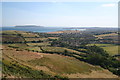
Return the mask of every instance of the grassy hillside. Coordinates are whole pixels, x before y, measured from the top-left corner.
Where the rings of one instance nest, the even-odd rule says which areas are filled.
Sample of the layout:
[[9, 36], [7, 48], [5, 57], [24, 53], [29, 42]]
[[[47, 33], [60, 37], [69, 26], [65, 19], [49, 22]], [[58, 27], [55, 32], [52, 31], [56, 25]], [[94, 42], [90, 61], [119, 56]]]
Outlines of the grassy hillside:
[[52, 55], [43, 55], [43, 57], [39, 59], [36, 59], [28, 61], [30, 63], [36, 66], [44, 66], [48, 67], [51, 71], [61, 74], [65, 74], [80, 73], [84, 73], [88, 72], [88, 73], [92, 71], [93, 70], [103, 70], [101, 68], [95, 67], [80, 61], [73, 58], [72, 58], [61, 56], [54, 54]]
[[20, 64], [18, 64], [20, 63], [13, 60], [11, 61], [13, 62], [6, 60], [5, 61], [6, 57], [5, 59], [3, 57], [2, 63], [3, 61], [2, 68], [2, 74], [3, 72], [2, 77], [5, 78], [50, 78], [51, 76], [47, 74], [42, 71], [35, 70], [30, 68], [30, 67]]
[[[86, 78], [90, 78], [94, 76], [96, 78], [105, 78], [106, 76], [110, 78], [116, 77], [118, 77], [107, 70], [106, 70], [98, 66], [94, 65], [81, 61], [81, 59], [83, 59], [87, 57], [88, 55], [88, 53], [83, 52], [87, 50], [88, 49], [79, 48], [78, 50], [73, 48], [56, 46], [51, 46], [52, 41], [58, 40], [59, 39], [58, 35], [54, 35], [42, 34], [41, 32], [41, 34], [29, 32], [19, 31], [4, 31], [0, 33], [3, 35], [3, 46], [1, 50], [2, 50], [3, 54], [3, 62], [2, 60], [3, 66], [2, 64], [3, 70], [3, 77], [10, 77], [10, 78], [14, 77], [18, 77], [37, 78], [43, 78], [60, 77], [76, 78], [85, 77], [85, 75], [87, 75]], [[104, 73], [104, 75], [100, 76], [98, 76], [102, 73]], [[93, 73], [96, 72], [96, 74]], [[97, 76], [95, 75], [98, 74]], [[55, 37], [56, 36], [58, 37]], [[10, 40], [7, 40], [8, 39]]]
[[[3, 74], [4, 72], [3, 76], [6, 77], [30, 77], [28, 78], [33, 77], [37, 78], [46, 77], [50, 77], [50, 75], [54, 77], [54, 76], [59, 75], [65, 77], [70, 77], [66, 75], [73, 74], [74, 74], [73, 79], [77, 74], [77, 73], [81, 74], [85, 74], [88, 75], [87, 74], [91, 75], [92, 73], [92, 71], [97, 71], [97, 73], [102, 72], [106, 74], [107, 76], [112, 77], [117, 77], [108, 71], [105, 71], [105, 70], [99, 67], [95, 66], [93, 66], [84, 62], [83, 62], [71, 57], [66, 57], [61, 55], [53, 54], [37, 53], [38, 52], [26, 51], [27, 50], [17, 51], [16, 49], [7, 47], [8, 46], [4, 46], [3, 49], [3, 64], [6, 64], [4, 65], [3, 66]], [[43, 76], [38, 76], [38, 74], [43, 74]], [[35, 74], [34, 75], [32, 74], [31, 73], [31, 72]], [[89, 77], [91, 77], [92, 76], [87, 76]], [[22, 69], [21, 71], [19, 70]], [[106, 76], [101, 76], [104, 77]], [[98, 75], [97, 77], [99, 77]]]

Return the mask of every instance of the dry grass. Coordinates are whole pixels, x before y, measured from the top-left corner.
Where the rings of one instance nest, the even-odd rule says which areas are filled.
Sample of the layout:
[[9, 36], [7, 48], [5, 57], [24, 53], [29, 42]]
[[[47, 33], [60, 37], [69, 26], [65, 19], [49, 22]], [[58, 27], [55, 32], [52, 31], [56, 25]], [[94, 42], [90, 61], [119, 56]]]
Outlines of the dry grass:
[[51, 32], [46, 32], [49, 34], [54, 34], [67, 33], [80, 33], [80, 31], [78, 30], [67, 30], [63, 31], [59, 31]]
[[65, 33], [62, 31], [57, 31], [53, 32], [46, 32], [49, 34], [56, 34]]
[[[67, 74], [68, 78], [118, 78], [118, 76], [114, 75], [110, 72], [106, 70], [102, 71], [94, 71], [94, 69], [91, 73], [85, 74], [75, 73], [77, 74]], [[66, 75], [65, 73], [64, 75]]]
[[60, 37], [47, 37], [50, 39], [58, 39]]
[[25, 61], [34, 59], [39, 58], [43, 57], [42, 56], [42, 53], [33, 52], [29, 51], [21, 50], [17, 50], [12, 48], [8, 48], [4, 47], [2, 53], [3, 51], [3, 56], [4, 54], [15, 58], [16, 58], [16, 59]]
[[102, 37], [111, 36], [115, 36], [119, 34], [113, 33], [109, 33], [111, 34], [107, 34], [95, 35], [95, 37]]
[[[77, 75], [77, 78], [86, 77], [88, 76], [103, 78], [106, 76], [109, 77], [109, 76], [114, 77], [114, 75], [107, 71], [104, 71], [102, 68], [91, 65], [87, 63], [83, 62], [71, 57], [67, 57], [55, 54], [50, 54], [40, 53], [28, 51], [23, 50], [21, 51], [16, 51], [16, 49], [7, 47], [7, 45], [3, 46], [3, 56], [5, 60], [12, 61], [9, 57], [9, 59], [4, 56], [6, 55], [12, 58], [13, 59], [18, 61], [18, 63], [26, 65], [37, 70], [42, 70], [50, 74], [55, 75], [57, 74], [58, 75], [66, 76], [72, 78], [76, 78]], [[95, 73], [91, 71], [96, 71], [96, 73]], [[100, 72], [101, 70], [101, 74]], [[103, 72], [103, 76], [102, 74]]]
[[52, 54], [50, 55], [44, 55], [42, 58], [29, 61], [32, 65], [37, 66], [46, 66], [48, 68], [53, 72], [60, 74], [66, 73], [67, 74], [78, 73], [82, 73], [91, 72], [91, 70], [101, 70], [101, 68], [95, 67], [92, 66], [86, 63], [85, 63], [73, 58], [62, 56], [56, 54]]

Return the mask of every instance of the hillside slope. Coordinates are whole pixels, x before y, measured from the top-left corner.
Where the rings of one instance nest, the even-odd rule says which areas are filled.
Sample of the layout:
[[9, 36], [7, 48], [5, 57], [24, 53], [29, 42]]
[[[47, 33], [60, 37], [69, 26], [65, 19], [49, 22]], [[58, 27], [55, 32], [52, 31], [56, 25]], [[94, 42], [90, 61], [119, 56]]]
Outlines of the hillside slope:
[[[87, 78], [114, 78], [118, 76], [114, 75], [110, 72], [99, 67], [95, 66], [89, 64], [78, 60], [74, 58], [62, 56], [63, 55], [51, 54], [40, 53], [28, 51], [22, 50], [24, 51], [18, 51], [15, 49], [7, 47], [4, 46], [3, 51], [3, 74], [4, 72], [3, 76], [10, 77], [18, 76], [19, 77], [31, 77], [33, 75], [34, 78], [33, 72], [38, 73], [38, 74], [35, 75], [39, 78], [50, 77], [49, 75], [54, 76], [58, 75], [60, 76], [72, 78], [84, 77]], [[19, 72], [19, 68], [23, 70], [27, 70], [29, 74], [27, 75], [31, 74], [31, 76], [27, 76], [26, 72], [22, 71], [21, 71], [20, 73], [16, 71], [18, 70]], [[41, 77], [40, 77], [37, 75], [41, 73], [41, 74], [45, 74]], [[13, 67], [14, 70], [13, 71], [9, 69], [9, 68], [10, 67]], [[40, 70], [44, 71], [39, 73]], [[29, 68], [30, 70], [31, 73], [29, 73]], [[24, 73], [21, 75], [21, 72]], [[6, 67], [7, 66], [5, 65], [10, 66]], [[15, 65], [17, 67], [14, 67]], [[5, 69], [7, 68], [7, 70]], [[36, 72], [37, 70], [38, 72]], [[16, 75], [17, 74], [19, 75]]]
[[[74, 58], [75, 57], [69, 57], [71, 56], [69, 55], [77, 56], [87, 54], [85, 53], [63, 47], [55, 47], [48, 45], [44, 45], [46, 43], [51, 44], [51, 42], [48, 37], [36, 34], [36, 33], [25, 32], [21, 31], [4, 31], [0, 34], [3, 36], [3, 42], [2, 49], [1, 49], [3, 53], [2, 54], [2, 60], [3, 66], [2, 64], [3, 70], [3, 75], [1, 76], [8, 78], [20, 77], [23, 78], [50, 78], [57, 77], [64, 78], [62, 77], [75, 78], [114, 78], [118, 77], [107, 70], [106, 70], [98, 66], [94, 66], [85, 62], [79, 60]], [[33, 45], [27, 45], [29, 44], [35, 44]], [[70, 56], [64, 56], [64, 55], [68, 55]], [[42, 45], [40, 45], [41, 43]], [[63, 55], [61, 54], [65, 54]], [[7, 40], [8, 39], [10, 40]]]

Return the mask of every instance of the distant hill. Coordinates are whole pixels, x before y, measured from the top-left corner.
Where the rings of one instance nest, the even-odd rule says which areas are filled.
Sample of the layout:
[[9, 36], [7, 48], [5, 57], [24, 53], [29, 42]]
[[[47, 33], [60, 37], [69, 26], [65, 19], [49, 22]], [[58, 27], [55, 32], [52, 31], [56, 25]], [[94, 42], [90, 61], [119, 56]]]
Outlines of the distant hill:
[[32, 25], [18, 25], [14, 27], [42, 27], [44, 26], [40, 26]]

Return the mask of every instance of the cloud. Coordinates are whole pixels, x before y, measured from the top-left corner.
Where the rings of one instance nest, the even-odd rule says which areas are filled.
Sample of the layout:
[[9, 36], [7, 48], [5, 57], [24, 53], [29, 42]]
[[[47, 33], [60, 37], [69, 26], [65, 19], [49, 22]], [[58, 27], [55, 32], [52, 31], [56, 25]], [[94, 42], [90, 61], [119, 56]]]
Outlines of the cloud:
[[105, 7], [113, 7], [117, 5], [113, 3], [114, 4], [103, 4], [100, 6]]

